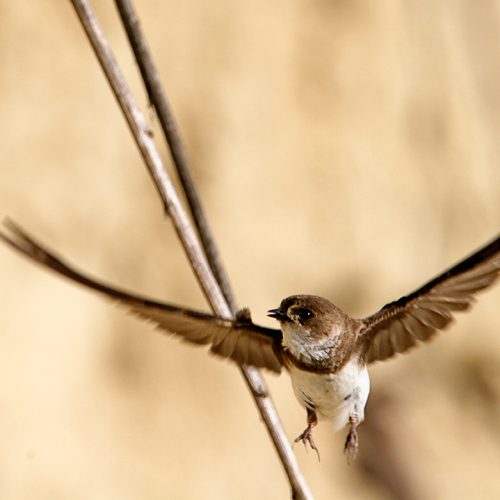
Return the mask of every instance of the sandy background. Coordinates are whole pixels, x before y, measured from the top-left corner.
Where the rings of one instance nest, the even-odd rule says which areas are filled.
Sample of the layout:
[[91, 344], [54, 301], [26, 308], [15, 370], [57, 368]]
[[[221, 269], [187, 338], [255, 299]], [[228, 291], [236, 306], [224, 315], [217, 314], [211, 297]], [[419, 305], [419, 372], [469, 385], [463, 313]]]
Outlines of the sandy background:
[[[416, 287], [493, 237], [500, 227], [500, 2], [431, 1], [379, 2], [332, 1], [218, 2], [138, 1], [138, 6], [168, 89], [206, 207], [241, 305], [251, 306], [255, 320], [272, 326], [264, 312], [292, 292], [325, 295], [353, 315], [366, 315]], [[282, 470], [235, 367], [161, 335], [94, 296], [32, 266], [2, 246], [0, 253], [0, 494], [1, 499], [288, 499], [288, 489]], [[205, 309], [205, 305], [126, 128], [68, 2], [15, 2], [0, 0], [0, 216], [9, 215], [78, 266], [117, 285], [180, 304]], [[429, 346], [372, 369], [373, 390], [361, 434], [361, 458], [354, 467], [346, 466], [342, 453], [343, 434], [334, 435], [326, 423], [315, 432], [323, 460], [297, 446], [297, 457], [316, 498], [355, 499], [491, 499], [500, 497], [500, 291], [500, 287], [481, 296], [478, 306]], [[290, 440], [304, 429], [305, 413], [294, 399], [287, 376], [266, 376]], [[111, 2], [98, 2], [98, 13], [129, 78], [141, 89]]]

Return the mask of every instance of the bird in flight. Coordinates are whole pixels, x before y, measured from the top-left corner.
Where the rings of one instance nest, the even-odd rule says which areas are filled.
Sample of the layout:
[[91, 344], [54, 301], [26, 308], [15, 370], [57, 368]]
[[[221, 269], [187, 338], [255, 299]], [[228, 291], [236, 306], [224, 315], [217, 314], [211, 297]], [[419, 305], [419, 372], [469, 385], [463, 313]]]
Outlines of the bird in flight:
[[268, 315], [278, 321], [280, 329], [266, 328], [253, 323], [248, 309], [241, 309], [232, 320], [145, 298], [110, 286], [78, 271], [39, 243], [11, 220], [4, 222], [5, 232], [0, 232], [0, 239], [13, 248], [37, 263], [112, 300], [139, 317], [155, 324], [157, 328], [194, 344], [209, 345], [212, 353], [239, 363], [280, 373], [283, 368], [289, 372], [294, 392], [299, 402], [307, 410], [307, 427], [294, 441], [302, 441], [318, 452], [311, 432], [320, 420], [330, 420], [336, 430], [349, 426], [344, 448], [349, 463], [354, 460], [358, 451], [357, 426], [362, 422], [370, 387], [367, 364], [390, 358], [428, 340], [451, 323], [455, 312], [467, 310], [473, 304], [475, 294], [493, 284], [500, 276], [500, 236], [410, 294], [386, 305], [373, 315], [360, 319], [351, 318], [327, 299], [311, 295], [295, 295], [285, 298], [278, 308], [269, 310]]

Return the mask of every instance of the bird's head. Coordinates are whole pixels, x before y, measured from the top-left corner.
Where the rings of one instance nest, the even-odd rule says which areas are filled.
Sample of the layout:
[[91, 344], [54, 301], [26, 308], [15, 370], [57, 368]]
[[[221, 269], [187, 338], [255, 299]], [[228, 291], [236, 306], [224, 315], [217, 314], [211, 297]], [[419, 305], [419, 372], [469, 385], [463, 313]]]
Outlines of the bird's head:
[[349, 328], [349, 317], [328, 300], [321, 297], [309, 295], [295, 295], [285, 298], [281, 303], [279, 308], [268, 311], [268, 315], [279, 321], [283, 337], [283, 346], [295, 356], [303, 361], [314, 363], [326, 360], [340, 346], [346, 344]]
[[332, 303], [328, 300], [319, 296], [307, 295], [294, 295], [284, 299], [278, 308], [269, 310], [267, 315], [279, 320], [282, 330], [294, 329], [302, 333], [307, 336], [317, 336], [330, 335], [334, 325], [345, 322], [346, 315]]

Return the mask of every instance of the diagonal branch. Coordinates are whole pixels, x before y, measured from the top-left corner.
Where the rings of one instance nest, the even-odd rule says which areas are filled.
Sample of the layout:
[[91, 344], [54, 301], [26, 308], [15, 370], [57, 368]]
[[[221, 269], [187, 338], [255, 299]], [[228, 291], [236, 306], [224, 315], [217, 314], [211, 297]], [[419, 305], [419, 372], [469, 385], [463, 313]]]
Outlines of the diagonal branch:
[[206, 297], [219, 316], [226, 318], [231, 318], [231, 313], [209, 268], [204, 257], [202, 249], [189, 220], [181, 204], [159, 154], [146, 121], [137, 104], [112, 53], [109, 45], [95, 17], [87, 0], [71, 0], [97, 57], [128, 124], [135, 141], [163, 202], [166, 213], [171, 219], [201, 287]]
[[[71, 0], [77, 14], [109, 83], [127, 122], [145, 163], [153, 179], [164, 205], [166, 211], [172, 221], [200, 285], [214, 312], [220, 317], [231, 318], [231, 311], [207, 262], [202, 248], [189, 219], [182, 206], [176, 192], [166, 171], [145, 120], [120, 70], [104, 35], [87, 0]], [[270, 398], [265, 384], [258, 370], [253, 367], [242, 366], [241, 370], [283, 465], [291, 486], [293, 499], [307, 499], [312, 498], [279, 420], [277, 413]]]
[[131, 0], [114, 0], [118, 9], [149, 97], [149, 101], [155, 109], [171, 154], [172, 159], [180, 179], [191, 212], [211, 269], [232, 312], [236, 312], [237, 308], [230, 282], [218, 252], [217, 247], [192, 175], [175, 119], [171, 110], [158, 72], [155, 65], [145, 37], [141, 29], [140, 22]]

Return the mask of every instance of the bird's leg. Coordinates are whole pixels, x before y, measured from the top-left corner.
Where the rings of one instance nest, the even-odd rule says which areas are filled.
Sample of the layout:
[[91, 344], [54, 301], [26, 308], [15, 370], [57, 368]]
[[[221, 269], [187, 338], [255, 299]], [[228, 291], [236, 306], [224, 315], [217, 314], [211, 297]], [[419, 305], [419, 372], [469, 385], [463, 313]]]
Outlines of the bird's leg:
[[346, 456], [348, 464], [351, 465], [357, 457], [359, 441], [357, 431], [356, 429], [359, 424], [359, 420], [356, 414], [349, 415], [349, 431], [347, 435], [344, 448], [344, 452]]
[[293, 442], [296, 443], [302, 441], [307, 450], [307, 444], [308, 442], [311, 448], [317, 452], [318, 460], [320, 460], [320, 456], [318, 448], [316, 446], [312, 437], [312, 429], [318, 424], [317, 416], [314, 410], [307, 408], [307, 422], [308, 424], [306, 428]]

